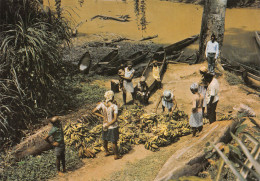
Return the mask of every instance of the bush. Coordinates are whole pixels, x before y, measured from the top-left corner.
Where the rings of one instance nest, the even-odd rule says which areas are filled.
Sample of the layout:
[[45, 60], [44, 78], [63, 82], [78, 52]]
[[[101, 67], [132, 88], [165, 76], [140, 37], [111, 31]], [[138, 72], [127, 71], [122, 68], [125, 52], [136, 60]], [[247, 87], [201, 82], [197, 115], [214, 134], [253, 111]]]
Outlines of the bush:
[[38, 0], [7, 0], [0, 2], [0, 74], [0, 137], [10, 137], [10, 135], [17, 137], [17, 128], [21, 129], [28, 128], [28, 126], [35, 123], [36, 117], [46, 117], [52, 113], [52, 105], [56, 105], [57, 99], [61, 97], [60, 92], [62, 83], [61, 78], [66, 71], [66, 67], [61, 61], [62, 56], [61, 51], [61, 44], [69, 41], [71, 31], [69, 25], [61, 16], [57, 16], [50, 11], [47, 12], [43, 11], [43, 7]]
[[[7, 180], [5, 181], [14, 180], [24, 180], [29, 181], [42, 180], [46, 180], [50, 178], [56, 176], [57, 172], [55, 164], [56, 158], [54, 152], [54, 150], [50, 150], [36, 157], [30, 156], [24, 159], [19, 162], [15, 163], [15, 165], [9, 166], [5, 168], [4, 169], [2, 173], [0, 173], [0, 180]], [[73, 170], [83, 165], [83, 163], [79, 158], [77, 152], [72, 149], [68, 147], [67, 149], [66, 147], [66, 153], [65, 157], [66, 161], [66, 166], [67, 170]]]
[[244, 82], [241, 78], [234, 74], [229, 72], [226, 72], [226, 76], [225, 77], [227, 81], [230, 85], [234, 85], [243, 84]]

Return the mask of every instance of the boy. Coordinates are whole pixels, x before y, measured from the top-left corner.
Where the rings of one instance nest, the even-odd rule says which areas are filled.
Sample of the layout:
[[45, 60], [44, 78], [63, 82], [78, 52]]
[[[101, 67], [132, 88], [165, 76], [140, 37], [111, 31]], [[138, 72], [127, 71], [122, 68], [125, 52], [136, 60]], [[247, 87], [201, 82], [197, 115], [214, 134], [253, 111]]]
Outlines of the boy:
[[[59, 174], [61, 175], [62, 174], [60, 170], [60, 162], [62, 162], [63, 172], [66, 172], [65, 163], [65, 151], [64, 136], [62, 126], [60, 122], [60, 120], [58, 116], [54, 116], [50, 121], [51, 122], [53, 126], [50, 131], [48, 135], [43, 139], [55, 147], [56, 162], [56, 166], [58, 173]], [[48, 139], [51, 137], [53, 138], [53, 140], [52, 142]]]

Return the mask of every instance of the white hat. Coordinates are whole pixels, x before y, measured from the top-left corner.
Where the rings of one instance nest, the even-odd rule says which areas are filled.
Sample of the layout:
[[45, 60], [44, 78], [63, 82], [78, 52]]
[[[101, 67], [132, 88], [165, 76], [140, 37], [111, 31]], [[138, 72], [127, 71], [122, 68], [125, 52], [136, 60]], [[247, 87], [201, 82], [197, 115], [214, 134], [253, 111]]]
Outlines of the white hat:
[[106, 102], [113, 100], [114, 94], [114, 93], [111, 89], [110, 91], [106, 91], [104, 95], [104, 96], [106, 100]]
[[172, 91], [167, 90], [166, 89], [163, 93], [164, 100], [168, 101], [171, 100], [171, 99], [173, 95], [171, 92]]
[[192, 83], [190, 87], [191, 90], [198, 90], [198, 84], [196, 83]]

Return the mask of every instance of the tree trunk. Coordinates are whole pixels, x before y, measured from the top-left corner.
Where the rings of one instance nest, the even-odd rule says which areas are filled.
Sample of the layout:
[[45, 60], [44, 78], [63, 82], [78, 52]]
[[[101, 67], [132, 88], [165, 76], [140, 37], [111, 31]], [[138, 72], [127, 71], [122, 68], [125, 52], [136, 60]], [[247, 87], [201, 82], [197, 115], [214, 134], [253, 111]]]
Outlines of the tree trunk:
[[216, 36], [216, 39], [219, 44], [219, 50], [221, 55], [221, 48], [223, 44], [225, 25], [225, 14], [227, 2], [227, 0], [205, 0], [204, 9], [202, 19], [201, 30], [200, 35], [199, 56], [199, 60], [200, 62], [205, 60], [205, 50], [207, 42], [208, 41], [210, 40], [210, 37], [213, 32]]

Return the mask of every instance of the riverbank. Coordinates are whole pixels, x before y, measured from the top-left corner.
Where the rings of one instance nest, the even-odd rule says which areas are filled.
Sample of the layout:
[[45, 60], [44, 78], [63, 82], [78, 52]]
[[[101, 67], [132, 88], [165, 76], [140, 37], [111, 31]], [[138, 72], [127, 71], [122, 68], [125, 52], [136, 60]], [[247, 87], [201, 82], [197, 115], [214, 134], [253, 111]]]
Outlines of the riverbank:
[[[115, 161], [114, 162], [113, 157], [104, 157], [103, 153], [98, 154], [96, 159], [82, 159], [85, 164], [82, 168], [75, 171], [70, 171], [61, 177], [56, 178], [51, 180], [129, 180], [153, 180], [156, 176], [163, 165], [173, 154], [181, 148], [184, 148], [191, 144], [191, 136], [189, 135], [181, 138], [178, 142], [163, 148], [157, 152], [151, 152], [145, 149], [142, 145], [134, 147], [130, 153], [125, 155], [121, 160]], [[200, 77], [198, 70], [202, 65], [206, 65], [206, 63], [193, 65], [168, 65], [165, 75], [162, 82], [164, 89], [168, 89], [173, 90], [178, 104], [179, 109], [184, 111], [189, 114], [191, 109], [191, 94], [189, 89], [190, 83], [199, 81]], [[242, 103], [251, 106], [257, 114], [257, 119], [259, 123], [260, 111], [259, 97], [256, 95], [249, 95], [244, 91], [240, 89], [240, 85], [230, 86], [226, 81], [224, 73], [223, 75], [219, 76], [221, 101], [217, 109], [218, 117], [220, 117], [227, 113], [234, 112], [233, 107]], [[162, 92], [157, 92], [150, 98], [150, 104], [144, 108], [148, 113], [153, 112], [156, 103]], [[102, 86], [109, 90], [110, 86], [110, 82], [107, 76], [105, 81], [101, 79], [92, 82]], [[117, 93], [115, 97], [118, 103], [122, 105], [122, 97], [121, 93]], [[210, 125], [206, 125], [204, 129], [205, 134], [211, 129]], [[208, 139], [202, 141], [199, 148], [202, 149]], [[134, 84], [138, 83], [139, 77], [133, 80]], [[203, 136], [193, 139], [193, 141], [200, 140]]]

